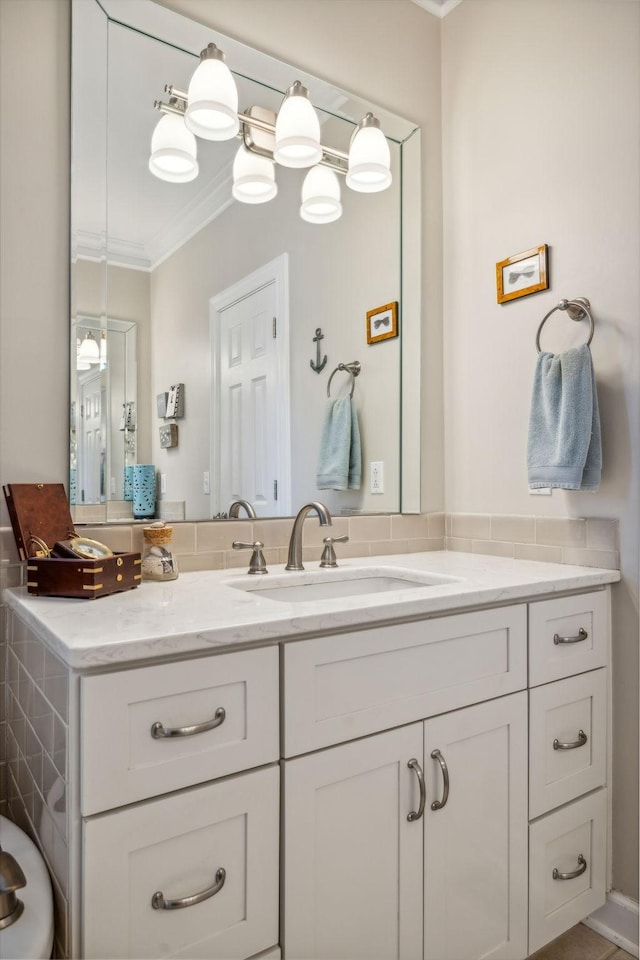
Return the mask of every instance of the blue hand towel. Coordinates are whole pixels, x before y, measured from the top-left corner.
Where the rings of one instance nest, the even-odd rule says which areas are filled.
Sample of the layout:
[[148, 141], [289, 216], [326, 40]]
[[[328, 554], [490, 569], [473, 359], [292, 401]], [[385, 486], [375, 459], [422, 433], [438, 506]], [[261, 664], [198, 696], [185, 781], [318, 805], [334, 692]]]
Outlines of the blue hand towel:
[[359, 489], [361, 477], [361, 453], [359, 427], [355, 407], [350, 396], [341, 398], [329, 398], [327, 402], [321, 440], [317, 477], [317, 489], [325, 489], [346, 490], [348, 488]]
[[602, 460], [599, 409], [591, 353], [587, 344], [557, 355], [541, 352], [538, 356], [534, 378], [527, 453], [529, 488], [552, 487], [573, 490], [597, 491], [600, 481]]

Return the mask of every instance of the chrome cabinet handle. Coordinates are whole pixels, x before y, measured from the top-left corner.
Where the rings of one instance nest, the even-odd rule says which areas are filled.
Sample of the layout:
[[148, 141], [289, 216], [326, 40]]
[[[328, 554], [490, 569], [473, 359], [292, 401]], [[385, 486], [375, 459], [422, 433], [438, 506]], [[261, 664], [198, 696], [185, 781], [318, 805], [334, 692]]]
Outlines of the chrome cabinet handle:
[[165, 728], [163, 724], [159, 721], [154, 723], [151, 727], [150, 731], [153, 738], [157, 739], [182, 737], [194, 735], [209, 731], [221, 725], [224, 721], [226, 716], [226, 712], [224, 707], [219, 707], [216, 711], [213, 719], [189, 726], [174, 728]]
[[426, 790], [423, 772], [419, 764], [417, 759], [413, 758], [408, 761], [407, 766], [415, 771], [418, 780], [420, 795], [419, 805], [417, 811], [411, 811], [407, 816], [407, 820], [411, 822], [420, 819], [423, 815], [426, 797]]
[[584, 641], [588, 636], [587, 631], [580, 627], [577, 636], [561, 636], [556, 633], [553, 638], [554, 645], [575, 643]]
[[553, 739], [553, 750], [572, 750], [584, 746], [588, 741], [588, 737], [581, 728], [578, 733], [578, 740], [570, 742], [561, 742], [557, 739]]
[[215, 874], [215, 882], [212, 886], [197, 894], [178, 899], [165, 899], [162, 891], [157, 891], [152, 897], [151, 904], [154, 909], [175, 910], [195, 905], [212, 897], [220, 891], [224, 885], [226, 877], [226, 872], [224, 868], [220, 867]]
[[578, 869], [572, 872], [564, 873], [559, 872], [557, 868], [553, 868], [552, 876], [554, 880], [571, 880], [583, 874], [587, 868], [587, 862], [583, 855], [579, 853], [578, 858], [578, 862], [579, 866]]
[[449, 793], [449, 774], [446, 762], [439, 749], [434, 749], [431, 753], [431, 758], [438, 761], [442, 770], [444, 784], [443, 785], [443, 792], [441, 800], [434, 800], [431, 804], [431, 809], [434, 811], [439, 810], [444, 808], [447, 802]]

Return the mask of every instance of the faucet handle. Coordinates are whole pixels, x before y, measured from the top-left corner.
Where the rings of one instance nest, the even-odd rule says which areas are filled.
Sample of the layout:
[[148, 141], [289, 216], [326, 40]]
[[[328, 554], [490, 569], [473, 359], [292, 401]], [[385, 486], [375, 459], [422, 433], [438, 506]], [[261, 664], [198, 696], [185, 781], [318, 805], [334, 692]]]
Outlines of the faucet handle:
[[325, 544], [319, 566], [324, 568], [329, 567], [338, 567], [335, 551], [333, 547], [333, 543], [344, 543], [349, 541], [349, 537], [345, 535], [340, 537], [332, 537], [330, 536], [323, 539], [323, 543]]
[[259, 540], [249, 543], [237, 541], [233, 541], [232, 546], [234, 550], [247, 549], [252, 549], [252, 554], [249, 566], [248, 574], [267, 574], [268, 572], [262, 550], [264, 546], [263, 542]]

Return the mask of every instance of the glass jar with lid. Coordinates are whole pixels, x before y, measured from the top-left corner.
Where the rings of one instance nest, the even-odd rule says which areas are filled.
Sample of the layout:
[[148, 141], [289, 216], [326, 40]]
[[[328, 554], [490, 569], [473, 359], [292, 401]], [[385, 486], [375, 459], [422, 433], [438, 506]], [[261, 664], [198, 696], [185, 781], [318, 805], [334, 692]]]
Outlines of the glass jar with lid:
[[177, 560], [172, 550], [172, 542], [173, 528], [163, 521], [159, 521], [143, 528], [143, 544], [141, 569], [142, 579], [160, 581], [175, 580], [178, 576], [178, 569]]

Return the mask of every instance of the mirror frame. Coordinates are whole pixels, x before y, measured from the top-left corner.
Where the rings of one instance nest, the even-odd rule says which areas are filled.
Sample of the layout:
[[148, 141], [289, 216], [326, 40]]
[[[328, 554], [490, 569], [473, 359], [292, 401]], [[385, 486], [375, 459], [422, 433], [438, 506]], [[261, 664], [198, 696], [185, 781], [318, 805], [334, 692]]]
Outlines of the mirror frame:
[[[373, 104], [345, 93], [349, 102], [359, 101], [360, 116], [371, 109], [380, 120], [383, 129], [399, 143], [402, 181], [401, 197], [400, 304], [402, 322], [400, 338], [400, 375], [401, 383], [399, 411], [400, 473], [400, 500], [398, 512], [406, 514], [419, 513], [421, 508], [421, 281], [422, 251], [421, 130], [416, 125]], [[222, 48], [236, 71], [260, 76], [260, 80], [285, 90], [291, 75], [292, 66], [149, 0], [139, 0], [133, 5], [130, 0], [94, 0], [109, 21], [148, 35], [152, 38], [183, 49], [197, 57], [202, 44], [202, 31]], [[296, 75], [310, 88], [328, 86], [323, 81], [296, 67]], [[108, 521], [108, 501], [94, 506], [105, 511], [102, 521], [91, 518], [91, 524]], [[353, 116], [344, 116], [348, 120], [353, 122]], [[73, 34], [73, 9], [72, 5], [72, 38]]]

